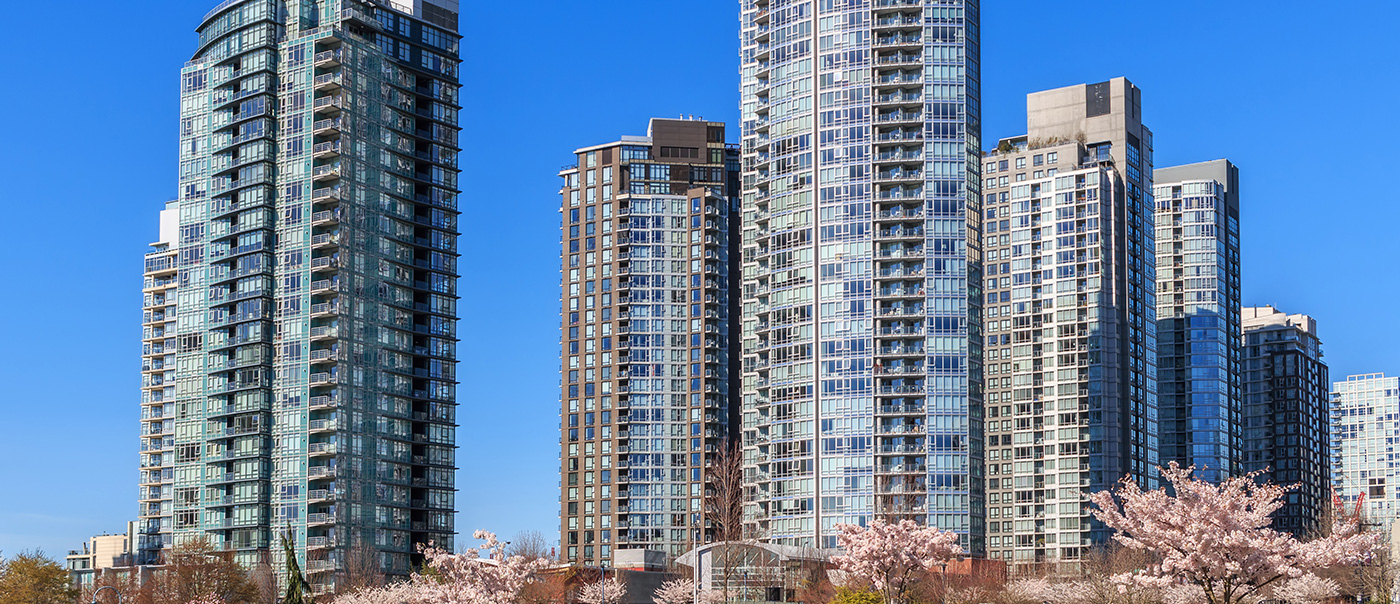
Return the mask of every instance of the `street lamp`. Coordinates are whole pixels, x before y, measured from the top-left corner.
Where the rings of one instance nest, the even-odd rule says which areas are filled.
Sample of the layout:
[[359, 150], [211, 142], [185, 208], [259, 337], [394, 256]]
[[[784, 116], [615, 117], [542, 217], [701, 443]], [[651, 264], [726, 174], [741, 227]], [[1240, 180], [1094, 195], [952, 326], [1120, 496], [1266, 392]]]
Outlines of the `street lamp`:
[[606, 572], [607, 568], [606, 565], [600, 565], [600, 584], [601, 600], [600, 604], [607, 604], [606, 587]]
[[111, 586], [103, 586], [94, 591], [91, 604], [98, 604], [98, 595], [104, 590], [111, 590], [117, 594], [117, 603], [121, 604], [122, 600], [120, 591]]
[[947, 578], [946, 571], [948, 563], [947, 559], [941, 562], [942, 577], [941, 604], [947, 604]]

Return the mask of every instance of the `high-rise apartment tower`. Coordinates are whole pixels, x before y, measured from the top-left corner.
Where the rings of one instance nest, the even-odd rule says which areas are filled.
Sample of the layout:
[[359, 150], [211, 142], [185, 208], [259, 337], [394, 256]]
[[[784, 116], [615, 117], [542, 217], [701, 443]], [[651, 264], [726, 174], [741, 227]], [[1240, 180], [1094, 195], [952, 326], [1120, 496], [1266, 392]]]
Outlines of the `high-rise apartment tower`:
[[1141, 92], [1128, 81], [1120, 79], [1035, 93], [1028, 96], [1029, 134], [1000, 141], [983, 159], [985, 286], [985, 427], [988, 556], [1016, 566], [1076, 563], [1091, 545], [1104, 543], [1109, 534], [1092, 521], [1088, 494], [1109, 488], [1126, 476], [1150, 486], [1157, 460], [1152, 202], [1152, 134], [1141, 122]]
[[877, 517], [909, 519], [961, 533], [970, 552], [982, 550], [980, 266], [980, 5], [974, 0], [879, 0], [868, 2], [789, 0], [741, 0], [743, 211], [743, 442], [749, 482], [748, 536], [781, 545], [835, 547], [838, 523], [862, 523]]
[[1196, 466], [1198, 477], [1214, 482], [1241, 473], [1243, 449], [1241, 419], [1240, 234], [1239, 171], [1233, 164], [1224, 159], [1155, 170], [1155, 221], [1156, 225], [1159, 425], [1162, 463], [1176, 461], [1183, 466]]
[[1259, 479], [1283, 485], [1298, 485], [1287, 496], [1284, 506], [1274, 514], [1273, 528], [1305, 538], [1318, 534], [1328, 511], [1331, 483], [1329, 407], [1329, 371], [1324, 361], [1316, 320], [1306, 315], [1289, 315], [1271, 307], [1251, 307], [1242, 309], [1243, 343], [1243, 447], [1242, 452], [1243, 472], [1263, 472]]
[[458, 57], [456, 0], [283, 2], [275, 0], [227, 0], [208, 13], [199, 28], [199, 49], [182, 71], [180, 192], [173, 223], [146, 267], [150, 328], [164, 330], [146, 349], [149, 381], [143, 423], [143, 447], [160, 446], [160, 464], [142, 468], [142, 562], [150, 562], [169, 544], [202, 537], [251, 565], [277, 546], [277, 535], [289, 530], [316, 591], [330, 591], [349, 559], [371, 560], [387, 575], [407, 574], [418, 543], [452, 547], [454, 528]]
[[1347, 504], [1355, 504], [1364, 496], [1364, 522], [1394, 534], [1396, 521], [1400, 519], [1400, 462], [1390, 450], [1400, 435], [1400, 426], [1395, 419], [1400, 416], [1400, 377], [1388, 377], [1382, 373], [1349, 376], [1333, 384], [1330, 419], [1332, 487]]
[[725, 124], [698, 120], [652, 119], [647, 137], [625, 136], [620, 141], [576, 150], [577, 163], [563, 169], [561, 260], [561, 553], [567, 561], [589, 565], [611, 565], [616, 549], [649, 549], [676, 555], [714, 539], [713, 524], [705, 519], [706, 472], [730, 433], [736, 385], [729, 375], [737, 326], [732, 265], [736, 232], [737, 149], [725, 145]]

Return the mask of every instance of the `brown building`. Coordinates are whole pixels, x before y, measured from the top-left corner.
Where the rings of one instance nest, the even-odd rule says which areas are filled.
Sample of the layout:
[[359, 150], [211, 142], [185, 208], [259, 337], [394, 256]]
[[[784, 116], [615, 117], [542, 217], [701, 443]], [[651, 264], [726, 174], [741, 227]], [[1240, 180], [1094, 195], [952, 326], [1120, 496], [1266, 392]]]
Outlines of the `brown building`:
[[729, 375], [738, 299], [730, 269], [736, 235], [737, 150], [726, 146], [724, 124], [684, 119], [652, 119], [647, 137], [624, 136], [620, 141], [576, 150], [577, 163], [563, 168], [561, 260], [561, 552], [568, 562], [590, 565], [613, 565], [614, 549], [651, 549], [675, 556], [715, 537], [703, 517], [706, 466], [730, 433], [737, 398]]

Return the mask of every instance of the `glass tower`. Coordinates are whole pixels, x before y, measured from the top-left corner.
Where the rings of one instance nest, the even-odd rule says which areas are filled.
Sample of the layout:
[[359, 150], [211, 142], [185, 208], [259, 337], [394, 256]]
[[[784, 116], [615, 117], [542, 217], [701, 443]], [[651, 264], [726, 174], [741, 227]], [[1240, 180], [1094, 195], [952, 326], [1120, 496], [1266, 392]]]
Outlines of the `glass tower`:
[[1215, 482], [1242, 472], [1240, 279], [1239, 172], [1227, 159], [1208, 162], [1155, 170], [1155, 209], [1157, 261], [1158, 381], [1162, 461], [1197, 467], [1197, 476]]
[[1396, 439], [1400, 437], [1400, 377], [1388, 377], [1383, 374], [1349, 375], [1345, 381], [1334, 382], [1331, 405], [1331, 456], [1333, 489], [1346, 503], [1353, 504], [1364, 496], [1365, 522], [1379, 527], [1381, 531], [1393, 532], [1393, 525], [1400, 516], [1400, 510], [1397, 506], [1397, 492], [1400, 488], [1400, 464], [1391, 450]]
[[877, 517], [911, 519], [964, 534], [964, 547], [982, 551], [980, 344], [980, 168], [979, 4], [974, 0], [741, 0], [742, 91], [742, 427], [748, 488], [747, 536], [782, 545], [835, 547], [837, 523], [865, 523]]
[[1331, 479], [1329, 417], [1329, 370], [1324, 361], [1316, 320], [1306, 315], [1289, 315], [1271, 307], [1251, 307], [1242, 309], [1243, 345], [1243, 472], [1263, 472], [1260, 479], [1283, 485], [1297, 485], [1282, 508], [1274, 514], [1273, 526], [1276, 530], [1292, 532], [1297, 538], [1307, 538], [1326, 528], [1323, 524], [1328, 512]]
[[[416, 543], [452, 546], [454, 512], [458, 55], [457, 8], [453, 0], [407, 2], [228, 0], [204, 17], [194, 58], [182, 69], [181, 166], [174, 249], [178, 313], [165, 360], [174, 427], [170, 462], [173, 521], [146, 525], [159, 531], [142, 544], [160, 546], [202, 536], [248, 565], [257, 561], [289, 530], [316, 590], [330, 591], [349, 560], [369, 560], [389, 576], [407, 574]], [[159, 548], [142, 549], [151, 562]]]
[[646, 137], [628, 136], [616, 142], [576, 150], [576, 163], [561, 170], [561, 412], [560, 553], [566, 561], [591, 566], [616, 564], [616, 550], [649, 549], [675, 556], [717, 538], [720, 528], [705, 510], [707, 470], [730, 434], [735, 386], [729, 375], [736, 328], [733, 271], [737, 150], [725, 144], [725, 124], [698, 120], [652, 119]]

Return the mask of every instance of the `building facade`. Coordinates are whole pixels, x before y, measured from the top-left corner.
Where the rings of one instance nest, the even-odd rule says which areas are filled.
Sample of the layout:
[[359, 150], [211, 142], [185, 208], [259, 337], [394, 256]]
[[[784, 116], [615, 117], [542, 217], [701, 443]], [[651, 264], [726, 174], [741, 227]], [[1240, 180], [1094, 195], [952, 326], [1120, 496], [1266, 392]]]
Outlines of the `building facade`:
[[1242, 310], [1243, 346], [1242, 472], [1261, 472], [1259, 479], [1297, 487], [1287, 495], [1285, 504], [1274, 516], [1273, 528], [1305, 538], [1318, 534], [1331, 506], [1331, 447], [1328, 368], [1324, 361], [1316, 320], [1306, 315], [1284, 313], [1272, 307], [1247, 307]]
[[105, 534], [92, 537], [78, 550], [69, 551], [65, 561], [72, 587], [79, 590], [90, 589], [98, 578], [109, 572], [140, 572], [140, 568], [134, 566], [139, 521], [128, 522], [127, 533], [111, 535]]
[[1162, 462], [1178, 461], [1182, 466], [1197, 466], [1196, 476], [1214, 482], [1241, 473], [1243, 449], [1241, 419], [1241, 340], [1239, 170], [1226, 159], [1208, 162], [1158, 169], [1155, 173], [1155, 207], [1157, 262], [1158, 383]]
[[1393, 533], [1393, 526], [1400, 517], [1400, 510], [1397, 506], [1397, 492], [1400, 488], [1400, 460], [1396, 459], [1394, 444], [1400, 437], [1400, 377], [1387, 377], [1384, 373], [1349, 375], [1345, 380], [1333, 382], [1330, 407], [1331, 453], [1331, 473], [1333, 490], [1350, 507], [1364, 497], [1364, 522]]
[[143, 448], [161, 438], [160, 465], [143, 467], [141, 559], [153, 563], [163, 547], [201, 537], [247, 564], [256, 563], [289, 530], [316, 590], [330, 591], [352, 550], [371, 558], [389, 575], [407, 574], [418, 543], [452, 547], [454, 528], [458, 51], [456, 0], [283, 2], [273, 0], [227, 0], [207, 14], [199, 29], [199, 49], [182, 71], [180, 191], [173, 238], [148, 258], [147, 305], [152, 337], [164, 312], [163, 338], [149, 340], [148, 364], [161, 359], [160, 388], [149, 386]]
[[737, 325], [732, 267], [736, 229], [737, 150], [725, 145], [725, 124], [698, 120], [652, 120], [646, 137], [625, 136], [617, 142], [576, 150], [576, 163], [562, 170], [561, 303], [561, 444], [560, 543], [564, 560], [585, 565], [613, 565], [617, 550], [649, 549], [675, 556], [714, 538], [712, 523], [705, 520], [706, 470], [730, 435], [736, 384], [729, 375]]
[[876, 517], [905, 518], [961, 533], [970, 552], [982, 551], [980, 335], [980, 11], [976, 0], [883, 0], [876, 2], [812, 2], [808, 0], [741, 0], [741, 89], [743, 176], [742, 274], [743, 278], [743, 443], [749, 489], [746, 516], [748, 536], [782, 546], [834, 548], [838, 523], [865, 523]]
[[1090, 546], [1105, 543], [1109, 534], [1093, 521], [1087, 497], [1127, 476], [1150, 486], [1154, 481], [1157, 450], [1155, 376], [1156, 350], [1152, 208], [1152, 134], [1141, 122], [1141, 92], [1127, 80], [1121, 79], [1036, 93], [1028, 96], [1029, 134], [1005, 140], [983, 156], [985, 291], [985, 422], [988, 556], [1019, 568], [1041, 564], [1075, 564]]

